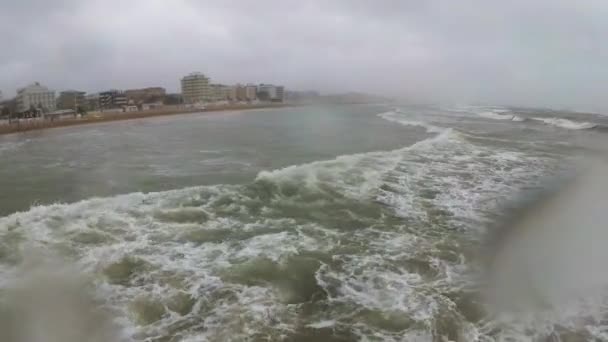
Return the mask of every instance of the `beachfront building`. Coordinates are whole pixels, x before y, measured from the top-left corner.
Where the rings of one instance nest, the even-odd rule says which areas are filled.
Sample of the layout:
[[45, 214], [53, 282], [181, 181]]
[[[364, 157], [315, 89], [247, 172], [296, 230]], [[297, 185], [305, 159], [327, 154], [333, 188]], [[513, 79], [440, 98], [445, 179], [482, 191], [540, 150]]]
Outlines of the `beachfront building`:
[[72, 110], [76, 111], [80, 108], [84, 108], [87, 107], [87, 102], [85, 96], [86, 93], [82, 91], [70, 90], [61, 92], [57, 99], [56, 104], [57, 109], [62, 110]]
[[245, 100], [248, 101], [253, 101], [257, 100], [257, 86], [253, 84], [249, 84], [245, 86]]
[[56, 107], [55, 98], [55, 92], [50, 90], [46, 87], [37, 82], [32, 84], [18, 90], [16, 99], [17, 101], [17, 112], [22, 113], [28, 111], [32, 108], [34, 108], [43, 112], [47, 112], [54, 111]]
[[263, 101], [270, 101], [277, 96], [277, 91], [275, 86], [270, 84], [261, 84], [258, 88], [258, 98]]
[[149, 88], [135, 89], [130, 89], [125, 91], [124, 93], [130, 103], [138, 104], [149, 103], [155, 103], [161, 101], [163, 101], [166, 95], [166, 89], [162, 87], [147, 87]]
[[116, 90], [107, 90], [109, 91], [99, 92], [99, 106], [101, 110], [108, 109], [116, 109], [125, 107], [128, 103], [128, 99], [122, 91]]
[[263, 101], [283, 102], [284, 96], [285, 91], [283, 86], [277, 86], [270, 84], [261, 84], [258, 88], [258, 98]]
[[186, 76], [181, 79], [181, 86], [183, 99], [184, 103], [191, 104], [207, 102], [212, 100], [211, 88], [209, 84], [209, 78], [201, 73], [193, 73], [187, 76]]
[[247, 100], [246, 95], [246, 88], [244, 85], [238, 84], [236, 86], [236, 100], [241, 101], [245, 101]]
[[211, 91], [211, 97], [213, 101], [224, 101], [228, 100], [230, 91], [229, 87], [225, 85], [219, 84], [212, 84], [210, 85]]
[[232, 87], [228, 86], [224, 86], [221, 91], [222, 92], [222, 96], [223, 100], [230, 100], [230, 97], [232, 93]]
[[228, 100], [233, 101], [237, 101], [238, 99], [237, 95], [238, 91], [238, 85], [228, 86]]
[[279, 102], [283, 102], [285, 98], [285, 90], [284, 86], [277, 86], [276, 89], [276, 97], [274, 100], [274, 101]]
[[92, 94], [87, 94], [85, 98], [87, 109], [91, 111], [96, 111], [100, 109], [100, 97], [99, 93], [94, 93]]

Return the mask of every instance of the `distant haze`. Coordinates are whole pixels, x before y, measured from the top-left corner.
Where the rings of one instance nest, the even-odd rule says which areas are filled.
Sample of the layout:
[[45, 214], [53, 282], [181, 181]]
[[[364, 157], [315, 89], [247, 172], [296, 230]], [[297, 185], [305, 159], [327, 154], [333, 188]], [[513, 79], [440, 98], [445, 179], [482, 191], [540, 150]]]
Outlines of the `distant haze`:
[[0, 88], [6, 97], [14, 95], [17, 88], [37, 80], [55, 90], [76, 89], [92, 92], [112, 88], [120, 89], [161, 85], [171, 91], [178, 91], [180, 77], [193, 71], [200, 71], [209, 75], [214, 83], [264, 82], [284, 84], [289, 89], [314, 89], [324, 92], [362, 91], [418, 102], [510, 104], [607, 111], [606, 91], [608, 82], [608, 2], [600, 0], [578, 1], [564, 0], [514, 1], [434, 1], [387, 0], [295, 1], [267, 0], [252, 1], [140, 0], [125, 1], [113, 0], [0, 0]]

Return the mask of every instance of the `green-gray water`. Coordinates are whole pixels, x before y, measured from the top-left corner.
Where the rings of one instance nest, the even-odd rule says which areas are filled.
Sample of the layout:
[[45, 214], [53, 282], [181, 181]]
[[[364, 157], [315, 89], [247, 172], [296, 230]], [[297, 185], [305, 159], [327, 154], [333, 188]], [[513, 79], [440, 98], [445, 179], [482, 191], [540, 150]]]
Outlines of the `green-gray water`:
[[472, 282], [474, 250], [486, 227], [500, 216], [500, 208], [513, 197], [540, 186], [543, 179], [566, 168], [570, 159], [605, 145], [606, 135], [594, 124], [605, 124], [605, 118], [592, 116], [577, 120], [595, 123], [587, 125], [544, 112], [522, 111], [516, 114], [494, 108], [445, 109], [426, 107], [340, 106], [177, 116], [58, 129], [0, 137], [0, 228], [0, 287], [10, 287], [27, 263], [29, 251], [55, 256], [69, 263], [85, 276], [98, 306], [112, 313], [112, 322], [126, 340], [167, 341], [329, 341], [500, 340], [506, 338], [540, 340], [560, 335], [584, 339], [601, 338], [602, 320], [588, 324], [596, 330], [568, 324], [582, 315], [570, 312], [540, 320], [526, 320], [521, 317], [487, 318]]

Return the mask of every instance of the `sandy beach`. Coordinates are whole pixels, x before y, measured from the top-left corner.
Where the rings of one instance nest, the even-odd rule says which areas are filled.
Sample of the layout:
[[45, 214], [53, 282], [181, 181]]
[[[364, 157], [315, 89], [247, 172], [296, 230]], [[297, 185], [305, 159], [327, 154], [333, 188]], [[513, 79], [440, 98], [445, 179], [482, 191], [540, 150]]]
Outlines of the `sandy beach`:
[[145, 111], [123, 112], [92, 112], [83, 117], [55, 119], [54, 121], [37, 118], [28, 120], [24, 119], [14, 122], [0, 125], [0, 135], [60, 127], [91, 124], [103, 122], [140, 119], [152, 117], [194, 113], [226, 111], [237, 110], [246, 110], [266, 108], [279, 108], [293, 106], [280, 103], [278, 104], [261, 104], [241, 105], [208, 106], [205, 110], [175, 106], [169, 106], [159, 109], [154, 109]]

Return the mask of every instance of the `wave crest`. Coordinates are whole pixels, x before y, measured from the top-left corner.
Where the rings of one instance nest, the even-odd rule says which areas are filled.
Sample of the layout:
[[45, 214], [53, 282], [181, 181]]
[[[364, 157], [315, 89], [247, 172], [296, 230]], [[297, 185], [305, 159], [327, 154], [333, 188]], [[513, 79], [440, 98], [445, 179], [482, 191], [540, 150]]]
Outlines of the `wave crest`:
[[582, 122], [576, 121], [560, 118], [544, 118], [536, 117], [532, 120], [540, 121], [548, 125], [568, 129], [574, 130], [578, 130], [591, 129], [596, 127], [599, 125], [589, 122]]
[[398, 123], [402, 125], [409, 126], [416, 126], [420, 127], [425, 128], [428, 133], [440, 133], [444, 132], [447, 128], [444, 128], [432, 125], [425, 122], [412, 120], [407, 119], [402, 116], [400, 116], [401, 112], [391, 111], [378, 114], [377, 116], [389, 121]]
[[497, 120], [514, 121], [518, 122], [525, 121], [525, 119], [519, 116], [512, 114], [506, 114], [510, 112], [509, 111], [501, 110], [496, 110], [492, 111], [478, 112], [476, 114], [481, 117], [489, 119]]

